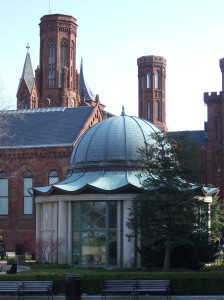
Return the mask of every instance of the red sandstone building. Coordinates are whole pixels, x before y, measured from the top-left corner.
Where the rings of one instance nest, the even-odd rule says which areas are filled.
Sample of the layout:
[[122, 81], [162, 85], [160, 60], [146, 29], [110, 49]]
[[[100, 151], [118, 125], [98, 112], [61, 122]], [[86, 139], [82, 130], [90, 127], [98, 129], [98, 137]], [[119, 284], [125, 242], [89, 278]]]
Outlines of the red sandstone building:
[[0, 138], [0, 233], [5, 241], [7, 251], [14, 251], [16, 244], [30, 244], [35, 238], [35, 206], [32, 199], [26, 188], [54, 183], [66, 176], [69, 158], [73, 147], [79, 137], [89, 128], [107, 116], [103, 104], [99, 101], [99, 97], [92, 92], [85, 81], [83, 71], [83, 62], [79, 74], [76, 69], [76, 34], [77, 28], [76, 19], [70, 16], [56, 14], [42, 17], [40, 24], [40, 65], [35, 72], [34, 78], [28, 46], [24, 66], [17, 93], [17, 111], [0, 111], [0, 119], [1, 127], [5, 129]]
[[[56, 14], [43, 16], [40, 23], [40, 66], [36, 69], [34, 78], [28, 46], [24, 67], [17, 94], [17, 111], [0, 111], [0, 126], [8, 129], [1, 134], [0, 143], [0, 232], [6, 243], [6, 251], [15, 251], [15, 245], [23, 243], [27, 245], [35, 239], [36, 223], [34, 202], [27, 190], [33, 186], [46, 186], [66, 177], [69, 158], [74, 145], [82, 133], [105, 117], [104, 106], [85, 83], [82, 63], [79, 74], [76, 69], [76, 38], [77, 26], [76, 19], [70, 16]], [[220, 188], [220, 196], [224, 198], [223, 183], [223, 156], [224, 128], [223, 115], [224, 91], [219, 94], [213, 93], [211, 95], [205, 94], [205, 102], [208, 107], [208, 120], [205, 131], [191, 131], [191, 137], [199, 146], [200, 157], [207, 169], [205, 176], [205, 184], [212, 184]], [[167, 131], [166, 118], [165, 80], [166, 76], [166, 59], [160, 56], [143, 56], [138, 59], [139, 107], [139, 117], [150, 121], [163, 131]], [[221, 60], [220, 65], [223, 73], [223, 61]], [[50, 214], [48, 224], [52, 222]]]

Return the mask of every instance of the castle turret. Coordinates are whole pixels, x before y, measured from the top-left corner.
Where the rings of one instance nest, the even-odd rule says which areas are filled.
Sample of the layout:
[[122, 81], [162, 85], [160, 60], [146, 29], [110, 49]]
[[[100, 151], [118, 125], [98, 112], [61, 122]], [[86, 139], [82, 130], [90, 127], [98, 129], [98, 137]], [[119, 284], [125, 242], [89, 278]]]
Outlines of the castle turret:
[[224, 122], [223, 118], [224, 114], [224, 58], [219, 61], [222, 74], [222, 91], [218, 92], [204, 93], [204, 102], [207, 106], [207, 135], [208, 139], [207, 150], [207, 183], [212, 184], [220, 188], [220, 197], [223, 198], [224, 196], [224, 188], [223, 190], [224, 182], [224, 162], [223, 155], [224, 133]]
[[158, 56], [143, 56], [137, 59], [138, 71], [138, 95], [139, 117], [148, 120], [157, 126], [161, 130], [167, 132], [166, 117], [166, 112], [165, 89], [166, 67], [166, 61], [164, 57]]
[[[40, 96], [39, 107], [44, 107], [49, 105], [49, 98], [54, 105], [55, 106], [71, 106], [71, 103], [76, 103], [77, 94], [76, 71], [76, 34], [77, 28], [76, 19], [72, 16], [57, 14], [43, 16], [41, 19], [40, 28], [40, 61], [41, 79]], [[67, 68], [66, 76], [65, 78], [65, 67]], [[64, 81], [66, 77], [66, 83]]]

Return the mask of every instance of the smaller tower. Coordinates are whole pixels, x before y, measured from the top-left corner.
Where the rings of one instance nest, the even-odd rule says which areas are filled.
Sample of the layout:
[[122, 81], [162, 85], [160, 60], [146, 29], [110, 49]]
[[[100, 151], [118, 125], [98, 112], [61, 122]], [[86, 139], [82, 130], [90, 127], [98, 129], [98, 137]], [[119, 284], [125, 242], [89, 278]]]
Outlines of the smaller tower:
[[143, 56], [137, 59], [138, 71], [138, 95], [139, 117], [147, 120], [151, 122], [155, 125], [161, 130], [166, 132], [168, 131], [166, 123], [166, 112], [165, 89], [166, 67], [166, 59], [160, 56], [155, 56]]
[[32, 65], [29, 50], [30, 47], [28, 43], [26, 47], [27, 51], [24, 65], [21, 78], [19, 82], [19, 84], [17, 92], [17, 109], [26, 109], [33, 108], [34, 103], [36, 98], [34, 86], [34, 77]]
[[222, 91], [218, 92], [204, 93], [204, 102], [207, 107], [207, 121], [206, 125], [208, 142], [207, 140], [207, 167], [206, 165], [207, 173], [207, 180], [206, 184], [208, 183], [219, 187], [220, 191], [219, 195], [223, 200], [224, 194], [224, 188], [223, 190], [224, 182], [224, 163], [223, 156], [224, 134], [224, 121], [223, 117], [224, 113], [224, 57], [219, 62], [220, 67], [222, 75]]

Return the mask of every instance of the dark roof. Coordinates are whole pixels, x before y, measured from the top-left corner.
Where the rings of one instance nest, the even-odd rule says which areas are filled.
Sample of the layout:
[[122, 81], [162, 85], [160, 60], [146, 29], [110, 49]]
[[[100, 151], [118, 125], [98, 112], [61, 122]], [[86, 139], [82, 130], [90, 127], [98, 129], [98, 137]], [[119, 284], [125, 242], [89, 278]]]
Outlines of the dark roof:
[[34, 81], [34, 76], [32, 66], [30, 55], [29, 52], [28, 54], [27, 52], [25, 61], [21, 78], [19, 84], [18, 89], [18, 91], [23, 81], [24, 80], [27, 86], [30, 93], [31, 93]]
[[94, 109], [94, 106], [86, 106], [88, 107], [65, 108], [61, 107], [57, 108], [32, 109], [9, 111], [0, 111], [0, 124], [3, 124], [7, 131], [5, 136], [1, 135], [0, 142], [0, 148], [9, 148], [13, 147], [17, 148], [26, 147], [42, 147], [53, 146], [72, 145], [80, 131]]
[[[189, 132], [189, 136], [192, 141], [197, 145], [199, 146], [203, 146], [207, 145], [208, 139], [206, 136], [206, 134], [204, 130], [197, 130], [193, 131], [186, 131]], [[174, 134], [179, 132], [177, 131], [172, 131], [168, 132], [170, 134]]]
[[79, 83], [79, 93], [81, 98], [83, 90], [84, 88], [85, 92], [85, 100], [91, 100], [95, 101], [96, 96], [89, 86], [84, 76], [83, 67], [83, 60], [81, 60], [80, 72]]

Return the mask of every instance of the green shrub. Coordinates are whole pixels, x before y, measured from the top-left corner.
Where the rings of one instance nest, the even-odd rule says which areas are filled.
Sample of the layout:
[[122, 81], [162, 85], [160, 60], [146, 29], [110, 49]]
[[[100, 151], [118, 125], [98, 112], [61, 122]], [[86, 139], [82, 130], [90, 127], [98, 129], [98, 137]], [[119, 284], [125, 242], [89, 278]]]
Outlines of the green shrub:
[[79, 269], [69, 268], [68, 266], [50, 265], [43, 264], [43, 265], [36, 264], [31, 266], [31, 271], [28, 271], [15, 274], [6, 274], [0, 275], [0, 280], [20, 280], [24, 281], [39, 280], [39, 281], [50, 280], [54, 281], [54, 294], [65, 294], [65, 276], [72, 276], [70, 275], [80, 276], [81, 280], [82, 293], [91, 295], [96, 294], [100, 294], [105, 281], [111, 279], [171, 279], [171, 295], [217, 295], [224, 294], [224, 270], [208, 271], [202, 272], [184, 271], [171, 271], [167, 272], [161, 271], [153, 272], [138, 270], [111, 270], [88, 268], [90, 269]]

